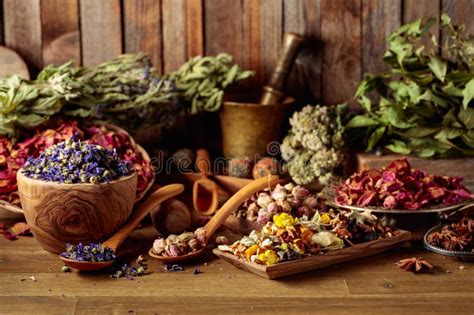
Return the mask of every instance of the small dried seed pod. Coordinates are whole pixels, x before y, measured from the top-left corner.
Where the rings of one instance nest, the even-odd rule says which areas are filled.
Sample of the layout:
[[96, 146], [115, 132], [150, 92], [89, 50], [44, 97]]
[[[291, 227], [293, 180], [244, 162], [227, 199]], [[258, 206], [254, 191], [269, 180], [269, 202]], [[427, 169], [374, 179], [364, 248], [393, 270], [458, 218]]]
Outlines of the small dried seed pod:
[[242, 178], [249, 178], [251, 174], [252, 168], [252, 161], [247, 157], [239, 157], [229, 160], [227, 167], [227, 172], [229, 176], [237, 177]]

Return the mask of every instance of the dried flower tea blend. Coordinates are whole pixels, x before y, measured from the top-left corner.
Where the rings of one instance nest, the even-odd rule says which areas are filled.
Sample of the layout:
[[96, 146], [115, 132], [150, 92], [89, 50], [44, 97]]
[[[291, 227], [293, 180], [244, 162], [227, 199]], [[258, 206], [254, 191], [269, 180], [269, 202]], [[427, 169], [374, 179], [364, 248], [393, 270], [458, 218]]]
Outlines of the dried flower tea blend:
[[99, 243], [91, 243], [88, 245], [84, 245], [80, 242], [78, 245], [66, 244], [66, 251], [60, 254], [60, 256], [70, 260], [90, 262], [102, 262], [111, 261], [116, 259], [116, 255], [112, 249]]
[[73, 138], [49, 147], [36, 158], [29, 158], [23, 168], [23, 173], [30, 178], [69, 184], [74, 183], [94, 183], [109, 182], [134, 172], [129, 164], [120, 160], [115, 150], [108, 150], [98, 145], [85, 143]]
[[286, 212], [273, 215], [273, 222], [269, 221], [260, 231], [254, 230], [248, 235], [230, 245], [218, 245], [219, 250], [229, 252], [248, 261], [264, 265], [271, 265], [329, 251], [340, 249], [351, 245], [393, 236], [395, 232], [391, 228], [382, 226], [378, 221], [376, 217], [368, 213], [361, 213], [354, 211], [345, 211], [331, 210], [327, 212], [316, 212], [310, 220], [306, 215], [299, 218], [294, 217]]
[[416, 210], [433, 206], [442, 205], [454, 205], [473, 198], [474, 197], [468, 189], [461, 184], [463, 177], [454, 177], [430, 175], [423, 171], [413, 169], [406, 158], [402, 158], [394, 161], [382, 169], [375, 169], [363, 171], [355, 174], [339, 185], [336, 194], [336, 202], [343, 205], [355, 205], [363, 207], [380, 207], [388, 209], [395, 209]]

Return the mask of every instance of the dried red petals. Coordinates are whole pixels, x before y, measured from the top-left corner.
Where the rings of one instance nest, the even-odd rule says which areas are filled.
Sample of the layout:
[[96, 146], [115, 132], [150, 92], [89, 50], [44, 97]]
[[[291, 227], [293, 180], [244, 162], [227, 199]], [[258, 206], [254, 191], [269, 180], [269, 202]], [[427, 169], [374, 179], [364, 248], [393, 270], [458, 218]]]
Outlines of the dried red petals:
[[373, 169], [354, 174], [338, 187], [336, 193], [336, 202], [345, 205], [355, 205], [363, 207], [382, 207], [388, 209], [395, 209], [416, 210], [442, 204], [450, 205], [457, 204], [474, 197], [468, 189], [461, 184], [462, 177], [435, 176], [429, 175], [423, 171], [412, 169], [407, 159], [404, 158], [394, 161], [381, 170]]

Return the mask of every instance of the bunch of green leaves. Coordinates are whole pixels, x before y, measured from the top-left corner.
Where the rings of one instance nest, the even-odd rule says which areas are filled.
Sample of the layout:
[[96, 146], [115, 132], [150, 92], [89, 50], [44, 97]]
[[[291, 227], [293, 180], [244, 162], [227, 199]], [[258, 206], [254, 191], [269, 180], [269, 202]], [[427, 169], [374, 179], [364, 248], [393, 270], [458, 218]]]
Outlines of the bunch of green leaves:
[[[429, 31], [436, 23], [434, 19], [430, 19], [425, 22], [421, 19], [401, 27], [388, 37], [389, 47], [384, 56], [384, 61], [391, 67], [384, 73], [366, 75], [357, 89], [356, 98], [364, 113], [351, 118], [345, 128], [365, 128], [367, 150], [384, 147], [393, 152], [404, 154], [415, 154], [421, 157], [468, 155], [474, 155], [474, 37], [466, 35], [464, 27], [453, 25], [449, 16], [442, 14], [439, 27], [443, 37], [443, 45], [439, 45], [435, 37]], [[429, 50], [424, 44], [428, 39], [433, 47]]]
[[191, 59], [176, 71], [164, 76], [164, 78], [175, 82], [178, 92], [184, 103], [188, 104], [187, 109], [190, 114], [195, 114], [202, 111], [216, 111], [220, 109], [223, 101], [224, 90], [232, 84], [238, 81], [251, 77], [254, 73], [253, 71], [242, 71], [237, 64], [232, 65], [232, 57], [224, 52], [215, 56], [208, 56], [204, 57], [198, 56]]

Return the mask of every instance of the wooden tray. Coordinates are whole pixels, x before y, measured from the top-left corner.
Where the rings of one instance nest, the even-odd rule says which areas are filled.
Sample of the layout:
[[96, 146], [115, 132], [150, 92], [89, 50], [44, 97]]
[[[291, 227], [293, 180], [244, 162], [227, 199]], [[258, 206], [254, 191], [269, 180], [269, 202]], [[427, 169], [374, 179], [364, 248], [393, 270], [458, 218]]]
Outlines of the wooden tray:
[[398, 234], [390, 238], [381, 239], [364, 243], [318, 255], [310, 256], [304, 258], [268, 266], [258, 264], [249, 262], [230, 253], [216, 249], [212, 250], [215, 255], [232, 264], [240, 269], [247, 271], [268, 279], [275, 279], [312, 270], [321, 268], [377, 254], [398, 246], [406, 241], [410, 241], [412, 237], [410, 232], [402, 230], [398, 230]]

